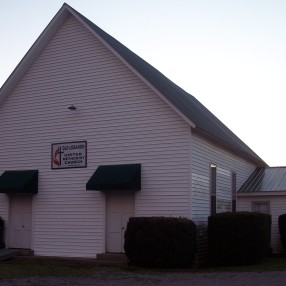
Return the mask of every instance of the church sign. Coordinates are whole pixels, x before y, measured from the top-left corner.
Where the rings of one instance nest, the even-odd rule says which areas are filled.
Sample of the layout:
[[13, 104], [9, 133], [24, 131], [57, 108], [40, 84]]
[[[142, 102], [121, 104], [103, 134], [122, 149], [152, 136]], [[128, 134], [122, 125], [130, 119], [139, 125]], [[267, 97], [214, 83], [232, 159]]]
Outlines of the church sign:
[[87, 142], [85, 141], [80, 141], [76, 142], [58, 143], [52, 144], [51, 151], [51, 168], [54, 169], [77, 168], [82, 168], [87, 167]]

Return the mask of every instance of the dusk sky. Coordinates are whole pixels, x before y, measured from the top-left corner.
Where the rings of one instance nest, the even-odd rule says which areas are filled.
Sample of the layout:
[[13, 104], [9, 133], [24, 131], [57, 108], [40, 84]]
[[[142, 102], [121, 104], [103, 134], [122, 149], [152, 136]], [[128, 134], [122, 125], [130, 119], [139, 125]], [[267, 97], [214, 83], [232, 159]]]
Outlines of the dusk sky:
[[[66, 2], [148, 62], [185, 90], [194, 96], [212, 112], [266, 162], [271, 166], [286, 166], [285, 100], [286, 90], [286, 1], [282, 0], [140, 0], [71, 0]], [[0, 0], [0, 85], [1, 87], [30, 47], [64, 3], [58, 0], [43, 1], [39, 0]]]

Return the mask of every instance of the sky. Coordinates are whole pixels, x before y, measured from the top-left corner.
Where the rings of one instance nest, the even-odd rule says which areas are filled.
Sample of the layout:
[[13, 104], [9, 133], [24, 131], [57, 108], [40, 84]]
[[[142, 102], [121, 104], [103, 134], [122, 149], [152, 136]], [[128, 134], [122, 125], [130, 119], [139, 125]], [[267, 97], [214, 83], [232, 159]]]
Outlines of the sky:
[[[152, 65], [190, 94], [194, 96], [212, 112], [270, 166], [286, 166], [285, 100], [286, 94], [286, 1], [281, 0], [121, 0], [66, 0], [67, 3]], [[65, 2], [57, 0], [0, 0], [0, 85], [1, 87], [17, 65], [37, 38]]]

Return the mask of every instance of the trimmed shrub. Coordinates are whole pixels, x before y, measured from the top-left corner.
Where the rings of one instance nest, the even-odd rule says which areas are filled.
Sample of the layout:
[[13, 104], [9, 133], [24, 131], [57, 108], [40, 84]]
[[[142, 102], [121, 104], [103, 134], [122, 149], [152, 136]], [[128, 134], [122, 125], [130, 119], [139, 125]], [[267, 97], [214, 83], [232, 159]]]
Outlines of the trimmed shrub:
[[125, 234], [125, 241], [124, 248], [128, 259], [131, 264], [147, 267], [168, 268], [190, 267], [194, 261], [196, 250], [196, 225], [190, 220], [185, 218], [163, 217], [131, 217], [128, 222]]
[[4, 228], [5, 226], [4, 221], [0, 216], [0, 249], [1, 249], [5, 248], [4, 235]]
[[245, 265], [257, 263], [262, 261], [264, 257], [270, 254], [271, 232], [271, 216], [267, 214], [247, 212], [238, 212], [236, 213], [221, 213], [209, 217], [208, 222], [208, 235], [209, 257], [210, 262], [215, 265]]
[[284, 251], [286, 251], [286, 214], [283, 214], [279, 216], [278, 221], [279, 230], [280, 236], [281, 241], [284, 248]]

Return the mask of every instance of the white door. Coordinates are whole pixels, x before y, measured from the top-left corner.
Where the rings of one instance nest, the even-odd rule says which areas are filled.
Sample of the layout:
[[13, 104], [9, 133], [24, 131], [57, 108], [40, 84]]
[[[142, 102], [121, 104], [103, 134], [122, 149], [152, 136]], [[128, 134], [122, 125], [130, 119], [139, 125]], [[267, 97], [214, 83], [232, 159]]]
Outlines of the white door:
[[31, 249], [31, 243], [32, 221], [32, 196], [26, 196], [10, 196], [10, 231], [9, 242], [8, 247], [12, 248]]
[[106, 196], [107, 215], [106, 226], [107, 231], [106, 232], [106, 251], [113, 253], [124, 253], [124, 235], [129, 217], [134, 216], [134, 193], [128, 192], [129, 193], [121, 192], [116, 193], [107, 193]]

